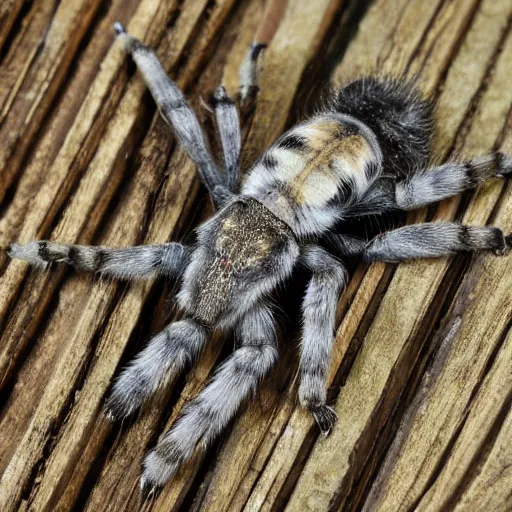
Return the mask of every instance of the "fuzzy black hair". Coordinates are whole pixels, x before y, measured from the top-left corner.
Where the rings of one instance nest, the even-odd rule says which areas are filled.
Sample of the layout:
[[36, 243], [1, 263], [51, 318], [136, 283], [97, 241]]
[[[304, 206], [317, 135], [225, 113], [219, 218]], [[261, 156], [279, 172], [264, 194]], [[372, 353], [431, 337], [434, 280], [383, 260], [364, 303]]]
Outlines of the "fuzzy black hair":
[[390, 77], [371, 77], [358, 78], [335, 92], [332, 105], [335, 111], [352, 116], [365, 123], [375, 134], [383, 152], [385, 172], [398, 177], [405, 177], [413, 171], [426, 166], [431, 158], [431, 145], [434, 123], [434, 110], [433, 103], [423, 97], [413, 82], [409, 80]]

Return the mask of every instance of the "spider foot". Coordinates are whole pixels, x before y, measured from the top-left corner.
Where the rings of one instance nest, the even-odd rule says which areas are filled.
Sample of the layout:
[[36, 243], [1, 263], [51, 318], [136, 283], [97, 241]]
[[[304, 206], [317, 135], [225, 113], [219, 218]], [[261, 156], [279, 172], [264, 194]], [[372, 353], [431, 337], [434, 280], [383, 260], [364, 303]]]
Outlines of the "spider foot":
[[136, 408], [134, 407], [130, 407], [127, 403], [120, 400], [115, 395], [111, 395], [106, 401], [104, 407], [103, 412], [106, 418], [109, 422], [113, 423], [119, 420], [122, 420], [130, 416], [135, 412]]
[[254, 99], [259, 90], [259, 77], [261, 73], [263, 64], [263, 56], [267, 45], [260, 43], [254, 43], [251, 47], [246, 56], [239, 69], [240, 87], [240, 91], [242, 103], [244, 103]]
[[126, 32], [125, 28], [124, 27], [120, 22], [116, 21], [113, 26], [114, 30], [117, 34], [118, 35], [125, 34]]
[[512, 248], [512, 234], [508, 234], [510, 235], [504, 235], [504, 244], [503, 248], [497, 249], [493, 252], [498, 256], [502, 256], [507, 254]]
[[109, 423], [114, 423], [118, 420], [117, 419], [115, 415], [112, 410], [105, 408], [104, 413], [104, 415], [106, 419]]
[[221, 85], [215, 89], [215, 90], [212, 96], [212, 103], [214, 107], [218, 104], [224, 102], [229, 102], [231, 101], [227, 93], [225, 88]]
[[140, 490], [141, 500], [145, 501], [155, 496], [164, 485], [176, 472], [178, 468], [178, 461], [169, 459], [159, 454], [156, 450], [151, 450], [144, 459], [142, 473], [140, 479]]
[[158, 493], [161, 487], [157, 485], [155, 485], [143, 476], [141, 476], [139, 486], [140, 484], [140, 499], [142, 503], [153, 499]]
[[333, 408], [328, 406], [324, 404], [312, 407], [310, 409], [320, 429], [323, 436], [327, 437], [331, 432], [337, 419], [337, 415]]

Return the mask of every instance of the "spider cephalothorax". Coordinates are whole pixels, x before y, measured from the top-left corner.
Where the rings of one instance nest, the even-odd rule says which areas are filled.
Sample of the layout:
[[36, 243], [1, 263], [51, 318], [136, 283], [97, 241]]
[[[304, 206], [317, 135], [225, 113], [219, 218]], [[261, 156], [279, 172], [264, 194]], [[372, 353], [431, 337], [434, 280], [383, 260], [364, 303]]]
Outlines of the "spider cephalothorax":
[[182, 289], [179, 294], [179, 303], [186, 312], [200, 322], [213, 328], [220, 325], [230, 327], [249, 309], [273, 289], [275, 285], [290, 275], [299, 253], [298, 245], [292, 232], [288, 226], [255, 199], [242, 196], [231, 202], [210, 220], [198, 229], [198, 242], [184, 275]]
[[[239, 177], [241, 140], [237, 109], [222, 87], [214, 94], [214, 109], [224, 153], [224, 169], [220, 172], [208, 149], [197, 118], [176, 85], [166, 75], [154, 53], [115, 24], [119, 37], [138, 65], [162, 113], [196, 166], [218, 212], [197, 230], [197, 242], [189, 247], [175, 242], [120, 249], [68, 245], [44, 241], [10, 246], [9, 255], [38, 264], [66, 262], [81, 270], [96, 271], [112, 277], [143, 278], [157, 273], [182, 280], [178, 300], [185, 317], [160, 331], [118, 377], [106, 405], [110, 418], [124, 418], [139, 408], [154, 391], [196, 359], [215, 328], [235, 328], [241, 346], [222, 365], [206, 388], [183, 411], [172, 428], [166, 432], [145, 460], [140, 484], [145, 492], [161, 486], [196, 449], [206, 447], [232, 419], [243, 400], [247, 398], [277, 362], [276, 335], [269, 294], [301, 264], [312, 272], [303, 303], [303, 322], [298, 394], [300, 403], [311, 411], [324, 435], [334, 426], [335, 413], [326, 403], [326, 381], [329, 368], [337, 301], [347, 278], [343, 258], [395, 261], [421, 257], [435, 257], [460, 251], [491, 250], [501, 254], [511, 247], [511, 238], [495, 227], [478, 227], [438, 222], [407, 226], [382, 233], [371, 240], [344, 234], [343, 225], [357, 217], [397, 210], [408, 210], [450, 197], [489, 178], [512, 173], [512, 158], [500, 152], [462, 163], [452, 162], [428, 168], [433, 124], [433, 107], [408, 80], [372, 77], [359, 79], [336, 91], [323, 112], [287, 132], [271, 146], [249, 172], [242, 186]], [[245, 90], [256, 90], [251, 84], [244, 83]], [[249, 58], [256, 58], [261, 52], [252, 51]], [[252, 76], [257, 64], [248, 65]]]

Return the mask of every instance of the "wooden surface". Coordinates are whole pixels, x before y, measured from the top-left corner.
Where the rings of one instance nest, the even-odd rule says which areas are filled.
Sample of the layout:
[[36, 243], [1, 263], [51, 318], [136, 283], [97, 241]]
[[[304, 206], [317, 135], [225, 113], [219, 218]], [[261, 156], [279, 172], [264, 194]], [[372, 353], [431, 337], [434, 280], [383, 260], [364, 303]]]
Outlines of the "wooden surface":
[[[509, 332], [512, 309], [512, 256], [479, 255], [357, 268], [339, 305], [339, 323], [331, 374], [332, 398], [340, 420], [329, 439], [320, 438], [311, 417], [296, 405], [294, 362], [281, 366], [274, 384], [265, 383], [258, 398], [248, 406], [217, 444], [190, 464], [143, 510], [244, 511], [411, 510], [512, 511], [512, 336]], [[6, 0], [0, 6], [0, 245], [43, 238], [70, 242], [129, 245], [183, 238], [209, 210], [195, 172], [157, 114], [140, 77], [113, 39], [112, 22], [120, 19], [130, 31], [155, 47], [169, 72], [177, 79], [210, 130], [212, 119], [199, 102], [220, 82], [235, 93], [238, 68], [265, 7], [261, 0], [63, 0]], [[212, 344], [192, 371], [175, 382], [132, 421], [111, 427], [101, 415], [102, 402], [117, 371], [169, 318], [169, 287], [159, 281], [126, 285], [75, 273], [63, 268], [40, 272], [0, 255], [0, 511], [139, 510], [137, 481], [142, 456], [185, 405], [204, 385], [217, 361], [231, 349]], [[370, 70], [417, 75], [424, 90], [438, 100], [436, 151], [440, 158], [480, 154], [497, 148], [512, 151], [512, 3], [508, 0], [316, 0], [290, 0], [282, 23], [266, 55], [260, 95], [246, 129], [245, 160], [248, 164], [323, 91], [330, 75], [336, 84]], [[496, 180], [471, 193], [409, 216], [409, 221], [455, 218], [473, 224], [491, 223], [512, 232], [512, 185]]]

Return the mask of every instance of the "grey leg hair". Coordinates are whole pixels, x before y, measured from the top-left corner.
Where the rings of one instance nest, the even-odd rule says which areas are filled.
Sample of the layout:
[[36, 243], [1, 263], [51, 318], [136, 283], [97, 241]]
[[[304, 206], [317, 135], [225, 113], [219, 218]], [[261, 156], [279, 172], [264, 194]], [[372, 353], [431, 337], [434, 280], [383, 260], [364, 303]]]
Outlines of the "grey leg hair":
[[364, 250], [367, 245], [367, 240], [343, 234], [329, 234], [325, 237], [325, 241], [332, 253], [338, 256], [345, 257], [356, 257], [363, 253]]
[[418, 258], [432, 258], [463, 251], [493, 250], [498, 254], [502, 254], [510, 248], [512, 243], [512, 234], [505, 237], [501, 229], [494, 227], [477, 227], [445, 222], [434, 222], [407, 226], [381, 234], [371, 241], [364, 250], [364, 258], [368, 261], [382, 260], [387, 261], [400, 261]]
[[336, 308], [339, 296], [346, 282], [346, 271], [343, 265], [326, 251], [318, 246], [307, 246], [302, 255], [302, 262], [314, 272], [307, 289], [303, 304], [303, 314], [304, 322], [302, 338], [302, 346], [300, 362], [300, 375], [299, 398], [301, 404], [309, 409], [314, 416], [323, 434], [328, 435], [333, 427], [336, 417], [334, 411], [326, 405], [326, 382], [331, 360], [331, 353], [334, 336]]
[[207, 147], [203, 132], [195, 114], [178, 87], [167, 75], [153, 50], [143, 45], [140, 41], [126, 33], [124, 27], [117, 22], [114, 26], [119, 38], [136, 63], [146, 82], [164, 118], [172, 127], [179, 141], [191, 159], [196, 165], [203, 181], [210, 193], [215, 204], [220, 205], [219, 191], [214, 190], [224, 188], [225, 184]]
[[466, 189], [474, 187], [494, 176], [502, 177], [512, 174], [512, 157], [501, 152], [498, 152], [484, 156], [462, 163], [450, 162], [413, 175], [407, 180], [397, 184], [395, 193], [396, 203], [399, 208], [406, 210], [414, 209], [455, 195]]
[[238, 334], [241, 340], [241, 345], [218, 370], [212, 380], [202, 392], [185, 408], [173, 427], [165, 433], [157, 445], [145, 458], [141, 480], [141, 490], [145, 496], [162, 486], [176, 471], [181, 464], [191, 458], [196, 448], [205, 449], [221, 432], [235, 415], [241, 404], [257, 387], [260, 380], [267, 375], [277, 360], [277, 348], [274, 322], [270, 309], [266, 306], [261, 304], [256, 306], [242, 319], [237, 328]]
[[238, 192], [239, 186], [239, 172], [241, 145], [241, 138], [240, 123], [236, 106], [233, 100], [227, 94], [224, 87], [220, 86], [216, 90], [213, 97], [213, 104], [218, 128], [220, 135], [224, 155], [227, 184], [228, 189], [233, 192]]
[[350, 205], [342, 214], [347, 218], [351, 218], [369, 215], [377, 215], [389, 211], [397, 209], [395, 197], [395, 184], [391, 179], [384, 178], [376, 181], [375, 183], [360, 200]]
[[147, 245], [125, 248], [110, 248], [98, 246], [72, 245], [58, 243], [47, 241], [35, 241], [23, 245], [13, 244], [7, 248], [7, 252], [10, 257], [27, 261], [32, 264], [42, 266], [55, 262], [62, 262], [74, 266], [76, 270], [98, 272], [108, 277], [127, 279], [149, 278], [156, 273], [167, 276], [178, 276], [184, 269], [188, 260], [189, 249], [178, 243], [170, 243], [155, 245]]
[[135, 411], [160, 387], [166, 384], [171, 378], [176, 376], [189, 364], [197, 358], [208, 338], [208, 333], [207, 329], [192, 319], [185, 319], [171, 324], [153, 338], [148, 344], [122, 372], [116, 381], [105, 406], [108, 417], [113, 420], [127, 417]]

